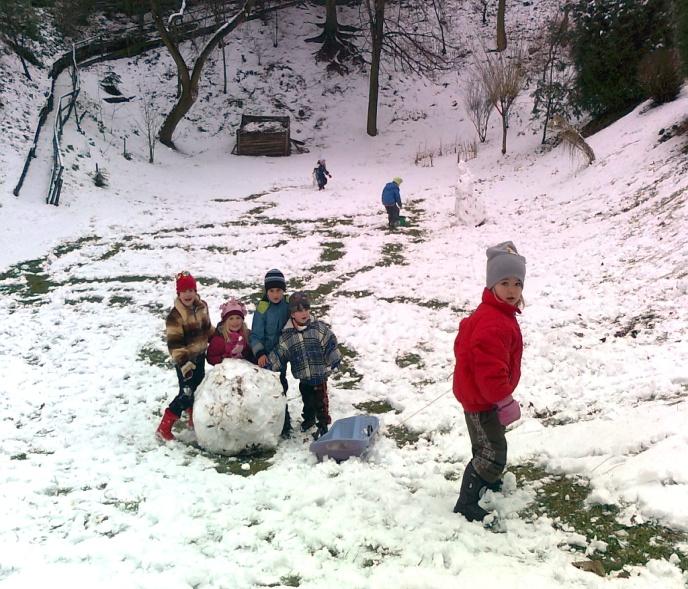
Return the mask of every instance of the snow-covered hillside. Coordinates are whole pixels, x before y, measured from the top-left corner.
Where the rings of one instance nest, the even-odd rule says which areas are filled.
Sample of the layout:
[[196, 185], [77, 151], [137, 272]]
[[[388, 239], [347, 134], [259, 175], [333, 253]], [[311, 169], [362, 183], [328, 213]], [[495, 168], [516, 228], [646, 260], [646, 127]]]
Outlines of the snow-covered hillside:
[[[528, 99], [524, 96], [510, 130], [508, 154], [501, 157], [498, 121], [469, 165], [489, 219], [480, 228], [456, 225], [452, 217], [457, 166], [451, 146], [474, 137], [461, 105], [461, 76], [452, 75], [433, 84], [389, 71], [382, 89], [378, 138], [365, 135], [366, 75], [328, 76], [303, 39], [316, 33], [317, 11], [298, 8], [283, 13], [283, 36], [273, 49], [270, 29], [254, 23], [230, 44], [230, 96], [222, 95], [219, 55], [206, 76], [201, 98], [179, 130], [177, 153], [158, 145], [155, 165], [148, 164], [145, 141], [136, 133], [140, 96], [151, 96], [164, 112], [175, 92], [171, 58], [163, 51], [82, 71], [83, 136], [71, 124], [65, 132], [67, 170], [60, 208], [42, 205], [47, 187], [36, 181], [12, 197], [24, 146], [18, 140], [3, 177], [1, 204], [0, 307], [5, 317], [0, 341], [1, 415], [0, 587], [258, 588], [262, 587], [435, 588], [456, 586], [678, 588], [686, 584], [686, 537], [677, 535], [667, 556], [652, 558], [662, 532], [648, 540], [644, 563], [601, 578], [570, 565], [573, 561], [602, 558], [629, 535], [622, 528], [653, 520], [680, 533], [688, 531], [688, 464], [685, 460], [688, 377], [688, 262], [685, 137], [658, 134], [681, 121], [688, 106], [686, 89], [676, 102], [652, 110], [647, 103], [589, 140], [598, 161], [585, 168], [559, 149], [539, 151], [539, 131], [528, 123]], [[220, 304], [231, 295], [255, 305], [265, 272], [275, 266], [285, 272], [290, 290], [305, 289], [315, 298], [314, 313], [328, 322], [344, 347], [346, 363], [329, 388], [334, 419], [377, 408], [384, 427], [367, 461], [317, 463], [301, 434], [282, 443], [275, 454], [246, 461], [245, 478], [236, 463], [198, 450], [189, 431], [178, 431], [180, 441], [161, 446], [152, 435], [177, 383], [167, 362], [162, 323], [174, 297], [174, 273], [185, 268], [194, 274], [215, 322]], [[486, 246], [511, 238], [527, 259], [526, 307], [520, 319], [525, 341], [523, 375], [516, 393], [524, 416], [509, 432], [507, 492], [487, 498], [503, 523], [499, 535], [452, 513], [461, 473], [471, 453], [463, 415], [451, 392], [452, 346], [459, 320], [478, 304], [484, 280]], [[311, 152], [280, 159], [231, 156], [240, 111], [229, 99], [243, 99], [247, 111], [270, 114], [291, 112], [294, 137], [305, 141]], [[556, 513], [532, 514], [548, 481], [532, 475], [567, 475], [585, 487], [586, 506], [608, 506], [622, 530], [612, 538], [556, 520]], [[409, 226], [390, 234], [379, 198], [381, 187], [394, 176], [404, 177], [401, 191]], [[119, 74], [128, 103], [106, 104], [98, 84], [109, 69]], [[318, 158], [326, 158], [333, 177], [323, 193], [313, 188], [310, 174]], [[91, 178], [96, 163], [108, 173], [108, 188], [95, 188]], [[297, 382], [290, 381], [291, 414], [301, 413]], [[525, 2], [519, 17], [522, 28], [539, 15]], [[417, 153], [434, 150], [432, 164], [414, 165]], [[122, 157], [124, 136], [132, 159]]]

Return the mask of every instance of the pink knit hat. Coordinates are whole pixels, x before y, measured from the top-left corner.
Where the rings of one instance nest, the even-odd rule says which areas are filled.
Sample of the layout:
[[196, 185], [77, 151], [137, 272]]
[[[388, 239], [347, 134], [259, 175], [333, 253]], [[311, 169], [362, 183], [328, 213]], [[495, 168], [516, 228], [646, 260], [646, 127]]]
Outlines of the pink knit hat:
[[230, 298], [227, 302], [220, 306], [221, 316], [221, 320], [223, 320], [227, 317], [232, 314], [242, 316], [240, 317], [245, 318], [246, 314], [246, 308], [244, 304], [240, 301], [234, 298]]

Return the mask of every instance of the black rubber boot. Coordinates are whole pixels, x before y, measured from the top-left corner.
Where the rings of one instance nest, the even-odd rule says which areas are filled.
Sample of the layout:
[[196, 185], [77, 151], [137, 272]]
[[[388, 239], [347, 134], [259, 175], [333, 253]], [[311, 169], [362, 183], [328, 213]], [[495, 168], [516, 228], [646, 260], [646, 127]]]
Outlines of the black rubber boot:
[[453, 511], [462, 514], [469, 522], [476, 521], [482, 521], [489, 513], [479, 506], [480, 492], [487, 484], [478, 474], [475, 470], [471, 462], [469, 462], [464, 472], [461, 485], [460, 494]]
[[300, 428], [302, 432], [305, 432], [311, 428], [315, 425], [315, 421], [313, 418], [309, 418], [309, 419], [302, 421]]
[[282, 431], [280, 435], [283, 439], [287, 439], [291, 436], [292, 428], [290, 416], [288, 406], [285, 409], [285, 418]]
[[316, 440], [320, 438], [320, 437], [328, 432], [328, 428], [327, 424], [323, 423], [319, 424], [315, 433], [314, 431], [313, 437], [315, 441]]

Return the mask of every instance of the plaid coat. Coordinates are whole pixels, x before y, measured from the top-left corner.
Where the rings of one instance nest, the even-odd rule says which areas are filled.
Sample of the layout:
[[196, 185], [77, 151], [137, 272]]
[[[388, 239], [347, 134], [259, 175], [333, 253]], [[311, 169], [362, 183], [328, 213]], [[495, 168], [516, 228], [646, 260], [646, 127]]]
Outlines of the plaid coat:
[[181, 367], [187, 362], [195, 363], [197, 357], [205, 353], [209, 338], [216, 332], [210, 322], [207, 304], [198, 297], [191, 308], [187, 308], [177, 297], [173, 308], [168, 315], [166, 321], [166, 333], [168, 349], [175, 364]]
[[324, 383], [332, 370], [336, 369], [342, 358], [337, 346], [337, 340], [327, 324], [319, 320], [311, 319], [303, 330], [296, 329], [291, 322], [286, 323], [276, 347], [268, 356], [269, 364], [265, 366], [274, 371], [278, 371], [289, 362], [293, 376], [306, 384], [317, 385]]

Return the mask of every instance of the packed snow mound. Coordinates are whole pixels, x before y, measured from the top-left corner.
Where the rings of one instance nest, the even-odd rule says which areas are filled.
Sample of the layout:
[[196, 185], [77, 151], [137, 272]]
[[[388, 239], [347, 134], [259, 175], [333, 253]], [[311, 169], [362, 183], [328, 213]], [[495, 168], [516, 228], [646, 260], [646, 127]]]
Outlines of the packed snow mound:
[[207, 450], [224, 455], [235, 455], [243, 451], [276, 448], [284, 422], [286, 402], [278, 375], [241, 359], [225, 359], [222, 363], [212, 368], [196, 391], [193, 413], [195, 431], [199, 445]]

